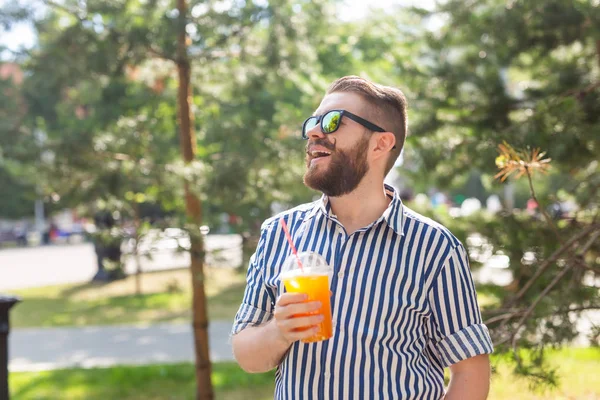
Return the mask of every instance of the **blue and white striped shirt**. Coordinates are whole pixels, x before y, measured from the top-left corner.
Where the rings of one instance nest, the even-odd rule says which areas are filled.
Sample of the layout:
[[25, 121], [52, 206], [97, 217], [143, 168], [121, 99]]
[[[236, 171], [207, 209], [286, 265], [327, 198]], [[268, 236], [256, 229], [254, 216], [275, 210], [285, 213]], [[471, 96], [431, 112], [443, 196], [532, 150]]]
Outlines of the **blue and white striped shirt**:
[[279, 278], [280, 268], [291, 251], [278, 221], [282, 215], [287, 223], [298, 251], [314, 251], [324, 256], [333, 268], [334, 273], [331, 281], [334, 336], [326, 341], [308, 344], [295, 342], [276, 370], [275, 400], [332, 399], [440, 399], [444, 394], [444, 368], [467, 358], [493, 352], [493, 347], [487, 328], [482, 323], [466, 252], [462, 244], [444, 227], [404, 206], [393, 188], [386, 186], [386, 191], [392, 200], [383, 215], [372, 224], [348, 235], [331, 210], [327, 197], [323, 196], [319, 201], [297, 207], [265, 221], [257, 249], [250, 262], [243, 302], [235, 318], [232, 335], [247, 327], [261, 325], [273, 318], [274, 305], [283, 288]]

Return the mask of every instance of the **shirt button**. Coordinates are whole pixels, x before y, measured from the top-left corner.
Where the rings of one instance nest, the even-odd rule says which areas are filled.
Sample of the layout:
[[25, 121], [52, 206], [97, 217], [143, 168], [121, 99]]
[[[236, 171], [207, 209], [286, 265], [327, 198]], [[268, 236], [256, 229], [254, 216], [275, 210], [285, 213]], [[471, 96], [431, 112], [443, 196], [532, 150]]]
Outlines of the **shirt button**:
[[330, 379], [331, 374], [329, 372], [325, 372], [324, 375], [325, 379], [328, 380]]
[[344, 273], [343, 272], [339, 272], [338, 275], [339, 278], [343, 278], [344, 277]]

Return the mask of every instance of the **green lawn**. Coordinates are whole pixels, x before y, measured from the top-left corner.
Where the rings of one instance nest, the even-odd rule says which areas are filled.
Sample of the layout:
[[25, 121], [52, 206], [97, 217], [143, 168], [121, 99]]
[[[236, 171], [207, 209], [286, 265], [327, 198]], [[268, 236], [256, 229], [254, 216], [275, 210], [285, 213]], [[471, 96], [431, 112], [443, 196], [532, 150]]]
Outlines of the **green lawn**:
[[549, 361], [554, 367], [558, 368], [557, 372], [559, 377], [558, 388], [551, 391], [531, 393], [528, 382], [511, 374], [506, 364], [498, 363], [498, 359], [492, 358], [497, 368], [497, 372], [492, 379], [492, 389], [489, 399], [494, 400], [516, 399], [521, 400], [600, 400], [600, 386], [599, 382], [600, 372], [600, 348], [566, 348], [559, 351], [550, 352]]
[[[23, 298], [23, 302], [14, 307], [11, 313], [11, 323], [14, 328], [127, 324], [139, 322], [161, 322], [186, 321], [190, 319], [191, 291], [189, 270], [184, 269], [143, 274], [141, 279], [142, 295], [135, 295], [135, 277], [131, 276], [119, 281], [106, 284], [72, 284], [22, 290], [11, 292]], [[208, 299], [209, 318], [232, 320], [241, 301], [245, 284], [245, 276], [228, 268], [207, 268], [205, 289]]]
[[[105, 400], [109, 399], [128, 400], [175, 400], [186, 399], [193, 400], [195, 391], [194, 370], [192, 364], [171, 364], [163, 365], [85, 369], [73, 369], [26, 373], [11, 373], [9, 383], [12, 400], [27, 400], [31, 399], [42, 400]], [[273, 373], [255, 375], [247, 374], [234, 363], [218, 363], [213, 366], [213, 382], [216, 399], [231, 400], [265, 400], [273, 398]]]
[[[76, 369], [31, 373], [10, 373], [11, 399], [16, 400], [34, 399], [95, 400], [116, 399], [123, 400], [165, 400], [194, 399], [194, 372], [192, 364], [176, 364], [135, 367], [120, 367], [100, 369]], [[510, 374], [506, 365], [499, 365], [497, 373], [493, 376], [490, 400], [600, 400], [600, 387], [598, 383], [598, 371], [600, 371], [600, 349], [594, 348], [585, 349], [566, 349], [553, 352], [550, 358], [552, 364], [559, 367], [559, 375], [561, 379], [558, 390], [534, 393], [529, 390], [527, 382], [516, 378]], [[270, 373], [254, 375], [247, 374], [233, 363], [218, 363], [213, 366], [213, 382], [217, 399], [230, 400], [263, 400], [272, 399], [274, 374]]]

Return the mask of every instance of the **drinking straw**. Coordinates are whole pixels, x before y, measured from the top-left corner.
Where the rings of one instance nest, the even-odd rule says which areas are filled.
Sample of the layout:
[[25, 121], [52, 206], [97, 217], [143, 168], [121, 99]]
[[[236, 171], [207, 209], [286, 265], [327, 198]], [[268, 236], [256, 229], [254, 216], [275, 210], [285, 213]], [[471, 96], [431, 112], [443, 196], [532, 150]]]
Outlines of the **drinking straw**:
[[293, 243], [289, 230], [285, 221], [283, 218], [280, 218], [280, 223], [282, 227], [288, 242], [296, 259], [301, 271], [304, 272], [302, 263], [297, 253], [297, 251]]

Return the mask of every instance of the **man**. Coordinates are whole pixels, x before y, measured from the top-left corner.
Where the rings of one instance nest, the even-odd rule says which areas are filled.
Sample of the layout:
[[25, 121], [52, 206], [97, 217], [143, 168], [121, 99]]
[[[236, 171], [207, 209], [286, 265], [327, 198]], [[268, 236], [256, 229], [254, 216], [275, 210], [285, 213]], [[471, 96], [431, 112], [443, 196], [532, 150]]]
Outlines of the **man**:
[[[315, 113], [303, 125], [303, 138], [307, 139], [305, 185], [324, 193], [319, 201], [294, 208], [268, 220], [262, 226], [259, 244], [249, 266], [246, 291], [233, 325], [232, 340], [234, 354], [241, 367], [248, 372], [264, 372], [276, 367], [275, 398], [279, 400], [320, 399], [415, 399], [478, 400], [487, 398], [490, 375], [488, 354], [492, 352], [492, 344], [486, 327], [482, 322], [464, 247], [447, 229], [405, 207], [392, 187], [384, 185], [384, 178], [393, 166], [402, 149], [407, 129], [406, 99], [400, 90], [375, 84], [352, 75], [333, 82]], [[285, 218], [297, 251], [314, 251], [324, 256], [334, 269], [330, 286], [334, 332], [329, 340], [307, 344], [299, 340], [311, 336], [322, 316], [297, 317], [320, 308], [300, 294], [285, 293], [279, 275], [283, 261], [292, 253], [279, 222], [280, 217]], [[450, 366], [451, 379], [448, 391], [444, 392], [443, 370]]]

